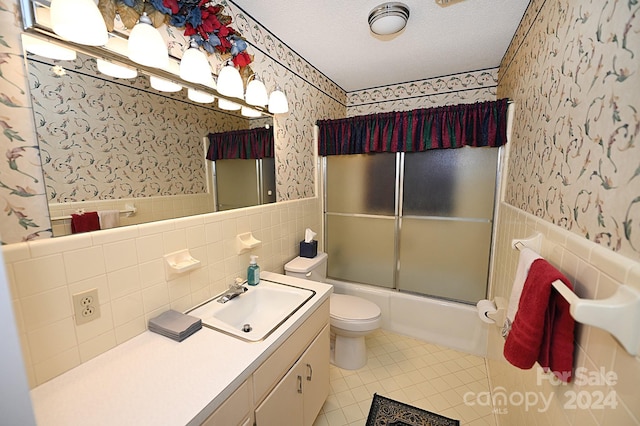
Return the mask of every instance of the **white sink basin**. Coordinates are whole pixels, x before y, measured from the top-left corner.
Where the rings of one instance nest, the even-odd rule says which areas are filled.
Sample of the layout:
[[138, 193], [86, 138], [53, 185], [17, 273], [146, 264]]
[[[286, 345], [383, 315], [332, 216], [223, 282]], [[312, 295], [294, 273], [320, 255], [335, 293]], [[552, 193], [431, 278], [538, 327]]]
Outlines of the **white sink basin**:
[[200, 318], [204, 326], [215, 329], [247, 341], [258, 341], [263, 340], [310, 299], [315, 295], [314, 291], [262, 279], [257, 286], [246, 286], [246, 292], [224, 303], [218, 303], [219, 295], [187, 312], [190, 315]]

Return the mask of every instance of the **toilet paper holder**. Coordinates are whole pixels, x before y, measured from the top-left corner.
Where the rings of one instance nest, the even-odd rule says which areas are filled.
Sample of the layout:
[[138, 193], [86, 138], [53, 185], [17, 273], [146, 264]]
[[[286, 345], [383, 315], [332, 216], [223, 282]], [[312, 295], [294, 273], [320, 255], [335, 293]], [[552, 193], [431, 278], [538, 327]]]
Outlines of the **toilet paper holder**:
[[[477, 303], [477, 305], [479, 316], [485, 323], [496, 323], [494, 324], [501, 329], [506, 318], [507, 304], [507, 300], [502, 297], [497, 297], [492, 301], [486, 300], [482, 300]], [[489, 302], [490, 304], [484, 303]]]

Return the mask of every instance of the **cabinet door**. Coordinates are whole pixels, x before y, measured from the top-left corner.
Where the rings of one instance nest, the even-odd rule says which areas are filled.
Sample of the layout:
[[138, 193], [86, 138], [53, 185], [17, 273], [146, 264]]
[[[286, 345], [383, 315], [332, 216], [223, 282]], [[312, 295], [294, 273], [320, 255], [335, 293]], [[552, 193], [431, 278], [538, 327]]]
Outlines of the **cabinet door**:
[[325, 401], [328, 396], [330, 383], [329, 377], [330, 349], [329, 326], [327, 325], [320, 333], [304, 354], [299, 362], [301, 368], [304, 373], [303, 382], [304, 426], [310, 426], [313, 424]]
[[252, 400], [250, 380], [246, 381], [228, 398], [221, 405], [213, 414], [202, 423], [202, 426], [219, 426], [244, 425], [252, 423]]
[[255, 411], [256, 426], [301, 426], [303, 417], [303, 390], [304, 370], [300, 368], [300, 364], [295, 364]]

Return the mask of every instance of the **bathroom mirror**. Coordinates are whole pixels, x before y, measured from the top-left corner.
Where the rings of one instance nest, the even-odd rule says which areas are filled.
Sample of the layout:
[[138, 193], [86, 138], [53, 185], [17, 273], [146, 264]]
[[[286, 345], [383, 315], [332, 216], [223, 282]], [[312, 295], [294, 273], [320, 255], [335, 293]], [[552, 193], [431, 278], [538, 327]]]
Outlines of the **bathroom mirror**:
[[[74, 61], [53, 60], [25, 52], [36, 128], [41, 150], [41, 155], [54, 237], [70, 233], [70, 214], [78, 209], [89, 210], [134, 209], [136, 214], [121, 214], [121, 225], [136, 224], [216, 211], [215, 188], [213, 181], [214, 162], [206, 160], [207, 134], [262, 127], [273, 129], [273, 118], [263, 110], [259, 118], [246, 118], [237, 111], [222, 110], [211, 104], [195, 102], [187, 98], [187, 87], [220, 96], [208, 87], [182, 81], [175, 75], [133, 64], [125, 58], [109, 54], [109, 62], [137, 68], [138, 76], [132, 79], [111, 77], [98, 70], [97, 59], [105, 59], [98, 48], [89, 48], [53, 39], [44, 29], [29, 34], [79, 51]], [[151, 75], [171, 80], [185, 87], [176, 93], [160, 92], [150, 86], [149, 79]], [[275, 187], [269, 197], [257, 197], [255, 203], [275, 201]], [[276, 181], [272, 166], [267, 180]], [[233, 193], [237, 188], [225, 186], [223, 191]], [[254, 204], [243, 203], [240, 207]]]

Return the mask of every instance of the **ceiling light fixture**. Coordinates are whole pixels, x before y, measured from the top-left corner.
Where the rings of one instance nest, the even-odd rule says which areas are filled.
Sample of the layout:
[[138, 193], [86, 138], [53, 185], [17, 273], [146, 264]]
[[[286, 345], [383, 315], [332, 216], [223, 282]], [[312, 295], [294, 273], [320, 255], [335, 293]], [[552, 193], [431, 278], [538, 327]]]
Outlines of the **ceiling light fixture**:
[[406, 26], [410, 13], [409, 7], [403, 3], [395, 2], [388, 2], [380, 5], [371, 10], [369, 14], [368, 21], [371, 31], [376, 34], [381, 35], [391, 35], [399, 32]]
[[157, 29], [153, 27], [151, 19], [147, 15], [145, 11], [139, 18], [138, 23], [134, 26], [130, 33], [128, 41], [128, 57], [133, 61], [142, 65], [158, 68], [166, 68], [169, 62], [168, 51], [166, 43]]
[[106, 44], [108, 40], [108, 34], [105, 22], [99, 9], [93, 0], [51, 0], [50, 15], [52, 30], [62, 38], [83, 45], [98, 46], [102, 46]]

